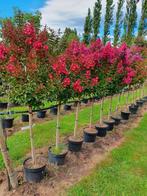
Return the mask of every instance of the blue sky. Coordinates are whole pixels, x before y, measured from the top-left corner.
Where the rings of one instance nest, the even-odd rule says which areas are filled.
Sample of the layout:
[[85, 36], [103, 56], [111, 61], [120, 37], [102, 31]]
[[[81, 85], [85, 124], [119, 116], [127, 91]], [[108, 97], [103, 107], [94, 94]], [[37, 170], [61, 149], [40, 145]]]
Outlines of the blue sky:
[[[78, 31], [78, 32], [82, 33], [83, 29], [84, 22], [85, 16], [86, 16], [88, 7], [90, 7], [93, 11], [93, 7], [96, 0], [0, 0], [0, 17], [7, 17], [12, 16], [14, 7], [17, 7], [24, 11], [29, 12], [33, 12], [37, 10], [39, 10], [42, 14], [42, 25], [46, 25], [46, 24], [52, 28], [56, 29], [61, 28], [62, 31], [67, 26], [72, 28], [76, 27]], [[105, 7], [106, 3], [105, 0], [102, 0], [102, 15], [101, 34], [103, 31], [103, 26], [105, 11]], [[139, 1], [137, 8], [138, 15], [140, 18], [141, 4], [141, 0]], [[115, 20], [115, 15], [117, 7], [117, 0], [113, 0], [114, 2], [115, 7], [114, 16], [114, 22]], [[113, 30], [113, 26], [111, 30], [112, 32]]]

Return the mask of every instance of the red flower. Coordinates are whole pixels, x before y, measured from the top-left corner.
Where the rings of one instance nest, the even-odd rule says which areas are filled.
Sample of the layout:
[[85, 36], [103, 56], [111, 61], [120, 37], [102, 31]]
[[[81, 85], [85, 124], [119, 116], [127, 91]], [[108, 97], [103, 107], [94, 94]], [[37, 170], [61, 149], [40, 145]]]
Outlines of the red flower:
[[81, 86], [81, 82], [79, 78], [73, 85], [73, 88], [75, 92], [80, 93], [83, 91], [83, 87]]
[[86, 79], [90, 79], [91, 74], [89, 70], [87, 70], [85, 75]]
[[92, 87], [97, 85], [99, 80], [99, 78], [97, 77], [93, 78], [92, 77], [91, 84]]
[[29, 23], [25, 25], [23, 29], [23, 33], [26, 35], [30, 36], [34, 34], [35, 33], [35, 29], [33, 25]]
[[128, 85], [131, 84], [132, 80], [132, 78], [128, 76], [123, 79], [123, 83]]
[[49, 48], [48, 45], [44, 45], [43, 48], [45, 51], [48, 51]]
[[37, 41], [33, 44], [33, 48], [37, 50], [40, 50], [42, 47], [42, 42], [38, 41]]
[[48, 76], [50, 80], [53, 80], [53, 76], [54, 75], [50, 74]]
[[77, 73], [81, 70], [80, 69], [79, 65], [75, 64], [71, 64], [70, 69], [71, 72]]
[[63, 87], [65, 87], [65, 88], [70, 85], [70, 81], [71, 83], [70, 78], [66, 78], [64, 79], [62, 85], [63, 83]]

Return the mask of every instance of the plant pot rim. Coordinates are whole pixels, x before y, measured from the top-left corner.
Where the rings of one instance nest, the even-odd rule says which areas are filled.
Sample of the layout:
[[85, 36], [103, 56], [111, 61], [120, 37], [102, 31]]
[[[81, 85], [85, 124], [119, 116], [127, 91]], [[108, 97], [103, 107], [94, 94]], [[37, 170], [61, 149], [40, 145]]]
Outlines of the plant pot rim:
[[95, 128], [91, 128], [87, 127], [85, 128], [84, 129], [84, 133], [87, 133], [93, 135], [97, 134], [97, 130]]
[[3, 118], [3, 120], [14, 120], [14, 118], [12, 117], [5, 117], [7, 118]]
[[108, 120], [105, 120], [102, 122], [110, 124], [114, 124], [116, 122], [112, 119]]
[[121, 113], [130, 114], [130, 112], [128, 111], [121, 111]]
[[111, 116], [112, 119], [122, 120], [120, 119], [122, 118], [118, 115], [119, 116]]
[[45, 166], [46, 168], [46, 164], [44, 164], [41, 166], [37, 168], [30, 168], [26, 166], [25, 165], [25, 164], [27, 161], [32, 159], [32, 157], [30, 157], [26, 158], [23, 162], [23, 165], [24, 169], [28, 169], [33, 171], [44, 168]]
[[95, 128], [96, 127], [101, 128], [108, 128], [108, 125], [104, 124], [100, 125], [102, 124], [96, 124]]
[[55, 146], [56, 145], [51, 145], [53, 146], [49, 146], [48, 151], [53, 155], [58, 157], [59, 155], [59, 157], [67, 154], [68, 153], [68, 149], [65, 150], [65, 152], [58, 154], [53, 153], [51, 150], [51, 148]]
[[74, 136], [70, 136], [68, 139], [68, 141], [75, 142], [83, 142], [83, 138], [82, 137], [80, 138], [75, 138]]

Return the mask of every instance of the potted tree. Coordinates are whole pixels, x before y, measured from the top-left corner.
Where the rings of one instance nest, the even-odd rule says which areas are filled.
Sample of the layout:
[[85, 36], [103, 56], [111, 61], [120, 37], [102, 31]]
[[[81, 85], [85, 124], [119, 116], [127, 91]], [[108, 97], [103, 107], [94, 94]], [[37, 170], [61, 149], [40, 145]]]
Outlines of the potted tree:
[[30, 182], [39, 182], [43, 178], [45, 171], [45, 165], [42, 158], [36, 156], [35, 152], [33, 134], [33, 127], [32, 129], [33, 121], [33, 108], [38, 107], [47, 99], [48, 95], [48, 90], [47, 86], [49, 85], [48, 80], [48, 70], [49, 62], [48, 60], [49, 56], [47, 42], [47, 33], [46, 29], [40, 30], [34, 27], [33, 23], [26, 23], [21, 26], [16, 26], [18, 25], [12, 23], [10, 20], [6, 20], [3, 24], [2, 31], [3, 40], [9, 49], [7, 56], [7, 61], [5, 65], [5, 70], [7, 74], [6, 81], [10, 88], [10, 100], [19, 104], [28, 106], [29, 118], [30, 141], [31, 145], [31, 156], [25, 160], [23, 164], [24, 168], [24, 172], [26, 180]]
[[56, 143], [54, 146], [50, 146], [48, 152], [49, 162], [52, 163], [59, 165], [63, 165], [65, 161], [65, 158], [67, 154], [67, 146], [63, 144], [60, 143], [60, 136], [59, 138], [60, 130], [60, 116], [61, 106], [62, 104], [67, 102], [67, 101], [70, 97], [71, 96], [70, 91], [71, 82], [70, 77], [69, 78], [70, 73], [67, 67], [64, 55], [60, 55], [52, 65], [50, 69], [49, 70], [49, 74], [48, 74], [50, 82], [50, 86], [48, 90], [50, 91], [51, 99], [57, 102], [57, 110], [56, 129]]

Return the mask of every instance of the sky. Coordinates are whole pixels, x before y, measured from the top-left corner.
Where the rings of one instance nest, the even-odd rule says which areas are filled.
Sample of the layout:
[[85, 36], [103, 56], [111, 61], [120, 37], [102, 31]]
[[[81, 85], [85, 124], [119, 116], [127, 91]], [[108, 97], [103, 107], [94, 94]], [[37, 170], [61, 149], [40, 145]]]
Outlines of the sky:
[[[16, 7], [22, 10], [23, 11], [30, 12], [34, 12], [38, 10], [42, 13], [42, 22], [41, 20], [42, 25], [46, 25], [47, 24], [48, 26], [57, 30], [58, 29], [64, 30], [65, 27], [77, 28], [78, 32], [81, 33], [83, 32], [83, 29], [85, 17], [87, 15], [87, 11], [89, 7], [93, 10], [93, 7], [96, 0], [0, 0], [0, 17], [8, 17], [13, 15], [13, 8]], [[105, 0], [102, 0], [102, 11], [101, 30], [100, 30], [102, 35], [103, 31], [103, 27], [105, 11], [105, 7], [106, 3]], [[137, 7], [138, 17], [139, 15], [138, 20], [139, 20], [141, 9], [141, 0], [140, 1]], [[115, 20], [115, 15], [117, 7], [117, 0], [114, 0], [115, 9], [114, 14], [114, 22]], [[113, 31], [113, 27], [112, 25], [111, 31]]]

